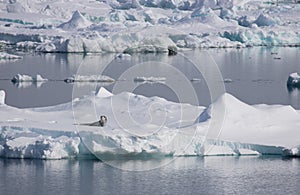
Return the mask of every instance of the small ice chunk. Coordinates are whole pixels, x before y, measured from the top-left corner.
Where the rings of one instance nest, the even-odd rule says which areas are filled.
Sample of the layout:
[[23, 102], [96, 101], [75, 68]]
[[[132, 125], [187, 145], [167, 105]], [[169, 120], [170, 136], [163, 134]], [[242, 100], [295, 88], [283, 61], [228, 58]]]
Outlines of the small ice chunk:
[[11, 81], [15, 83], [19, 82], [23, 82], [28, 81], [26, 82], [30, 81], [29, 82], [33, 80], [33, 79], [31, 76], [27, 75], [23, 74], [25, 75], [19, 74], [18, 74], [14, 76]]
[[36, 77], [33, 77], [35, 82], [41, 82], [48, 81], [48, 79], [43, 78], [41, 75], [37, 74]]
[[0, 60], [3, 60], [1, 59], [6, 60], [10, 60], [21, 59], [22, 57], [23, 56], [19, 56], [15, 55], [2, 52], [0, 52]]
[[138, 77], [134, 78], [134, 82], [163, 82], [167, 79], [164, 77], [154, 77], [150, 76], [152, 77]]
[[233, 82], [233, 80], [229, 78], [225, 78], [224, 81], [224, 83], [229, 83]]
[[48, 80], [48, 79], [43, 78], [41, 75], [37, 74], [36, 76], [32, 77], [28, 75], [22, 74], [24, 75], [20, 74], [18, 74], [14, 76], [11, 81], [14, 83], [25, 82], [44, 82]]
[[113, 82], [116, 81], [112, 78], [104, 75], [91, 75], [87, 76], [77, 75], [72, 75], [74, 76], [65, 79], [63, 80], [67, 83], [80, 82]]
[[131, 55], [126, 53], [122, 53], [118, 55], [117, 54], [117, 58], [124, 59], [130, 59], [131, 57]]
[[288, 78], [287, 83], [288, 86], [293, 87], [300, 87], [300, 75], [296, 72], [292, 73], [291, 73]]
[[191, 81], [194, 82], [200, 82], [202, 80], [199, 78], [192, 78]]

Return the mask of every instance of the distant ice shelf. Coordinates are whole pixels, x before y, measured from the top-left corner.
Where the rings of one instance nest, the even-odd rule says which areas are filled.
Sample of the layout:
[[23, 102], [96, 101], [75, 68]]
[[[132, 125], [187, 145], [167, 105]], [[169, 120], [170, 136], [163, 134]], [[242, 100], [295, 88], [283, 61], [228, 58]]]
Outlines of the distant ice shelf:
[[73, 1], [72, 6], [65, 2], [46, 0], [42, 2], [35, 0], [31, 1], [7, 1], [2, 3], [0, 13], [0, 39], [4, 44], [15, 45], [20, 49], [32, 50], [42, 52], [92, 53], [112, 52], [117, 53], [163, 53], [176, 54], [179, 48], [236, 48], [258, 46], [300, 46], [300, 24], [297, 18], [300, 8], [300, 4], [296, 4], [289, 1], [282, 1], [279, 6], [271, 4], [267, 1], [226, 1], [220, 0], [195, 2], [194, 0], [180, 1], [168, 1], [164, 0], [148, 1], [141, 0], [101, 1], [94, 0], [83, 2], [77, 0]]

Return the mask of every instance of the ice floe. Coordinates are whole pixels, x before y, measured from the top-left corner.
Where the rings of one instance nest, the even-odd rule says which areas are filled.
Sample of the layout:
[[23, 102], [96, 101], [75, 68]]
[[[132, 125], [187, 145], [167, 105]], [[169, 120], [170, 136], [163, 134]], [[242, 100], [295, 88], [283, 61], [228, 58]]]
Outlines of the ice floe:
[[151, 76], [153, 77], [136, 77], [134, 78], [134, 82], [165, 82], [166, 80], [166, 78], [164, 77], [155, 77]]
[[74, 75], [71, 77], [69, 77], [63, 80], [67, 83], [82, 82], [113, 82], [116, 81], [112, 78], [104, 75], [85, 75], [87, 76], [81, 75]]
[[[207, 108], [186, 104], [174, 103], [158, 97], [146, 97], [126, 92], [114, 94], [101, 87], [96, 94], [75, 99], [71, 102], [59, 105], [41, 108], [34, 108], [20, 109], [5, 105], [5, 93], [0, 91], [0, 112], [1, 116], [0, 123], [0, 156], [14, 158], [34, 158], [51, 159], [72, 158], [95, 155], [102, 160], [126, 156], [127, 160], [130, 156], [147, 155], [163, 156], [205, 155], [249, 155], [258, 154], [263, 155], [270, 154], [274, 155], [299, 156], [300, 124], [300, 113], [290, 106], [276, 105], [249, 105], [226, 93]], [[75, 124], [80, 124], [98, 120], [100, 115], [106, 115], [108, 119], [107, 125], [103, 127], [95, 127]], [[220, 129], [209, 129], [216, 126], [215, 123], [221, 123]], [[221, 110], [225, 110], [224, 115], [220, 115]], [[215, 130], [216, 134], [208, 133]]]

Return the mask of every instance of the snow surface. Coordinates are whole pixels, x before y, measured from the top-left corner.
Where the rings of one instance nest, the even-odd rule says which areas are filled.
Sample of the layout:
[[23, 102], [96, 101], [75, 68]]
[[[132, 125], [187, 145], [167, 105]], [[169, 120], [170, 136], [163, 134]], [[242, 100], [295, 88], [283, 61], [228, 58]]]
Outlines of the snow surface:
[[233, 82], [233, 80], [229, 78], [226, 78], [222, 81], [225, 83], [229, 83]]
[[[229, 94], [225, 94], [207, 108], [186, 104], [174, 103], [158, 97], [146, 97], [126, 92], [115, 95], [101, 87], [98, 92], [84, 97], [75, 99], [71, 102], [54, 106], [41, 108], [19, 109], [4, 104], [5, 93], [0, 90], [0, 129], [0, 156], [12, 158], [31, 158], [54, 159], [83, 157], [89, 155], [95, 155], [101, 159], [115, 158], [124, 155], [128, 158], [141, 154], [164, 156], [201, 155], [239, 155], [270, 154], [294, 156], [300, 156], [300, 113], [290, 106], [274, 105], [247, 105]], [[95, 127], [80, 125], [86, 123], [97, 121], [100, 115], [106, 115], [109, 121], [105, 127]], [[207, 131], [217, 122], [223, 123], [216, 137]], [[225, 116], [219, 116], [218, 110], [225, 108]]]
[[44, 52], [81, 52], [85, 53], [100, 52], [132, 53], [137, 52], [168, 52], [168, 48], [238, 47], [257, 46], [300, 46], [300, 24], [299, 19], [300, 4], [289, 1], [280, 1], [278, 6], [266, 0], [260, 1], [234, 0], [203, 0], [199, 1], [191, 0], [181, 1], [159, 0], [140, 0], [104, 1], [92, 0], [83, 2], [78, 0], [67, 1], [49, 0], [35, 0], [29, 1], [20, 0], [16, 1], [0, 1], [0, 40], [10, 44], [16, 44], [18, 48], [29, 49]]

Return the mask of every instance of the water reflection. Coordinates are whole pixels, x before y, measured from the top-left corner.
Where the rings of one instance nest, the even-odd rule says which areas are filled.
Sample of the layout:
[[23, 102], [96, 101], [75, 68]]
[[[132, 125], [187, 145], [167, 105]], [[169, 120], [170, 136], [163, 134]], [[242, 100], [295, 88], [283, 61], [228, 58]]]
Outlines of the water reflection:
[[34, 86], [35, 88], [39, 88], [43, 86], [42, 85], [46, 82], [14, 82], [13, 85], [17, 88], [28, 88]]
[[[234, 193], [241, 194], [257, 193], [262, 194], [266, 193], [279, 194], [296, 194], [300, 192], [299, 183], [300, 177], [299, 173], [300, 163], [300, 159], [282, 159], [278, 157], [267, 156], [263, 157], [255, 156], [247, 156], [245, 157], [184, 157], [178, 158], [165, 166], [149, 171], [135, 172], [118, 169], [109, 166], [99, 161], [93, 160], [24, 160], [0, 159], [1, 178], [0, 183], [1, 193], [6, 194], [43, 194], [145, 194], [151, 193], [158, 194], [166, 193], [175, 194], [189, 193], [194, 194], [230, 194]], [[117, 162], [126, 167], [133, 167], [143, 165], [152, 167], [156, 160], [141, 161], [137, 160]]]

